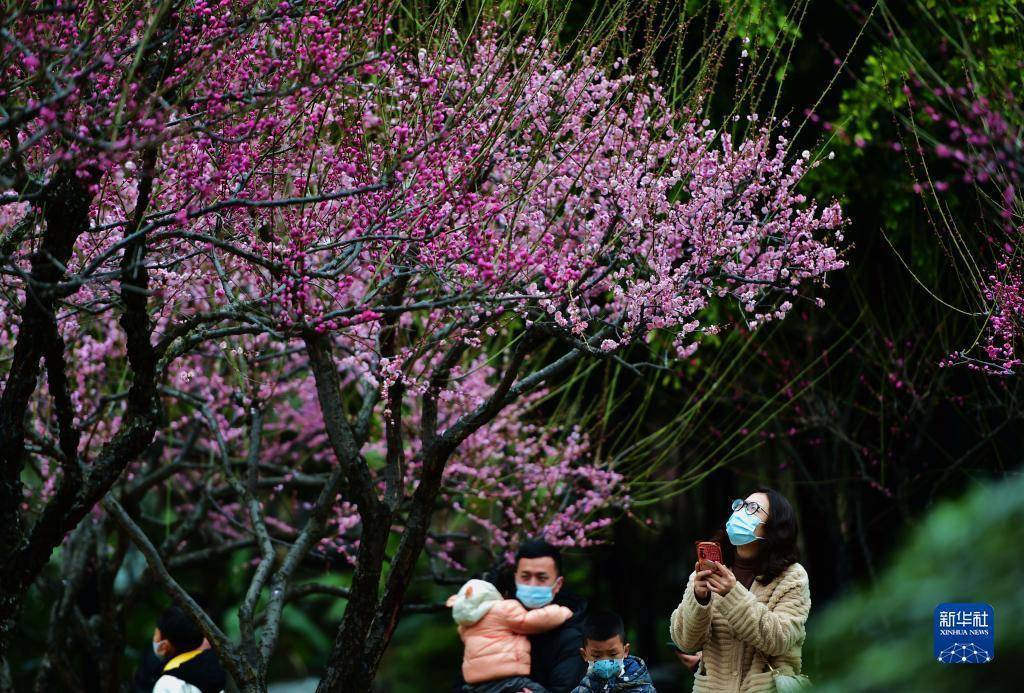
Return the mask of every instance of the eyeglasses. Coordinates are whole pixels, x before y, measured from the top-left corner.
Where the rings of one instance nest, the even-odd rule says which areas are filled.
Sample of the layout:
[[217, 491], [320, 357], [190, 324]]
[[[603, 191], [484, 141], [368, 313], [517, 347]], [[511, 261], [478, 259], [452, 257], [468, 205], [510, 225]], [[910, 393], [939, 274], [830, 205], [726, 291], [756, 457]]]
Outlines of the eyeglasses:
[[742, 499], [737, 499], [732, 502], [732, 510], [735, 512], [745, 507], [748, 515], [753, 515], [760, 511], [764, 513], [767, 518], [768, 514], [767, 511], [762, 508], [756, 501], [746, 501]]

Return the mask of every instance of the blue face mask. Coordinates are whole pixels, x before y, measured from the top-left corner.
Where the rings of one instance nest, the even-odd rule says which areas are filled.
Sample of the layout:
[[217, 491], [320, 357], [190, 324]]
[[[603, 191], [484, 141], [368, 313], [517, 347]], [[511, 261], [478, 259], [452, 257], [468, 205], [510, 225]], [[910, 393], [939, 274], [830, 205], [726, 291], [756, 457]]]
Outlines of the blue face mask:
[[755, 535], [755, 531], [757, 527], [762, 521], [755, 516], [748, 514], [745, 508], [740, 508], [740, 510], [734, 511], [726, 523], [726, 530], [730, 541], [733, 545], [738, 546], [745, 545], [762, 538]]
[[554, 600], [553, 586], [531, 585], [516, 584], [516, 597], [526, 608], [531, 609], [541, 608], [549, 604]]
[[598, 678], [607, 680], [620, 676], [624, 671], [624, 659], [604, 659], [589, 663], [588, 668], [588, 673]]

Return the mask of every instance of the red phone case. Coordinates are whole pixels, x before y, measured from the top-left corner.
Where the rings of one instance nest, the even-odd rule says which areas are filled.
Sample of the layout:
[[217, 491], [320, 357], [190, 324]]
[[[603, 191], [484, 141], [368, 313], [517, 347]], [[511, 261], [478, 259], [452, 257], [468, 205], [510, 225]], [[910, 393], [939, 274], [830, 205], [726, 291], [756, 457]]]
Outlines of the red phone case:
[[700, 541], [695, 543], [698, 561], [714, 561], [722, 564], [722, 559], [721, 546], [716, 542]]

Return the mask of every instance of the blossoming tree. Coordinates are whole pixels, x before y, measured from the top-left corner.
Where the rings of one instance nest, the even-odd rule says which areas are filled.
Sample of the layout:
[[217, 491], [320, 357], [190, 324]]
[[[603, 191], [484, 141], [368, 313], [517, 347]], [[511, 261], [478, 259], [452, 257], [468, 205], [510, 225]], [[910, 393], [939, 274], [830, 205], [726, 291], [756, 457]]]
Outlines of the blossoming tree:
[[[456, 561], [442, 503], [490, 531], [498, 554], [522, 531], [546, 532], [562, 542], [583, 542], [605, 522], [597, 513], [625, 497], [624, 480], [589, 454], [583, 433], [537, 428], [529, 415], [535, 400], [586, 359], [629, 359], [653, 340], [669, 344], [668, 358], [686, 358], [705, 335], [731, 326], [717, 306], [732, 305], [750, 326], [785, 317], [800, 293], [843, 265], [835, 249], [844, 219], [837, 204], [819, 205], [796, 190], [811, 156], [788, 157], [786, 139], [755, 123], [733, 134], [690, 110], [671, 107], [652, 74], [636, 74], [594, 50], [566, 58], [543, 39], [511, 39], [498, 27], [410, 43], [394, 35], [385, 6], [343, 2], [165, 2], [128, 5], [24, 3], [4, 19], [2, 144], [3, 394], [0, 403], [0, 534], [4, 553], [0, 643], [6, 645], [25, 594], [59, 544], [101, 501], [109, 522], [146, 557], [150, 575], [196, 620], [242, 689], [261, 691], [287, 603], [318, 588], [296, 584], [310, 558], [334, 555], [352, 566], [346, 605], [320, 690], [367, 690], [402, 612], [420, 556]], [[231, 640], [171, 574], [175, 566], [251, 545], [258, 555], [239, 611], [240, 641]], [[179, 522], [161, 545], [154, 544], [139, 516], [149, 490], [174, 479]], [[187, 549], [200, 531], [222, 537], [216, 552]], [[479, 494], [499, 506], [498, 517], [466, 500]]]
[[[1022, 173], [1024, 169], [1021, 136], [1022, 114], [1011, 89], [993, 75], [972, 77], [963, 82], [958, 67], [953, 82], [916, 68], [901, 76], [900, 115], [903, 126], [886, 146], [904, 156], [914, 180], [910, 188], [923, 204], [960, 289], [966, 288], [964, 306], [958, 306], [953, 298], [940, 299], [942, 306], [975, 322], [974, 331], [940, 361], [942, 367], [963, 366], [988, 375], [1011, 376], [1021, 371], [1021, 341], [1024, 336], [1024, 288], [1020, 258], [1022, 226], [1020, 222]], [[942, 287], [929, 288], [936, 295], [942, 295]], [[965, 199], [974, 203], [967, 213]], [[951, 189], [968, 195], [949, 195]]]
[[[954, 257], [956, 268], [972, 287], [981, 325], [974, 343], [951, 354], [942, 363], [947, 366], [963, 364], [972, 369], [997, 376], [1007, 376], [1019, 373], [1024, 362], [1020, 356], [1024, 334], [1024, 278], [1020, 258], [1021, 239], [1024, 228], [1020, 223], [1022, 172], [1024, 160], [1020, 135], [1022, 114], [1010, 97], [1007, 103], [997, 104], [977, 91], [976, 86], [934, 88], [929, 96], [938, 103], [938, 108], [927, 101], [922, 105], [909, 85], [904, 85], [904, 92], [910, 107], [918, 111], [925, 127], [939, 123], [940, 131], [932, 136], [939, 141], [927, 153], [946, 163], [953, 175], [932, 180], [933, 173], [924, 166], [926, 181], [914, 183], [915, 193], [922, 194], [928, 189], [927, 201], [937, 205], [943, 193], [953, 185], [965, 185], [975, 188], [984, 204], [987, 230], [984, 234], [963, 233], [955, 219], [948, 221], [948, 234], [954, 244], [971, 243]], [[920, 89], [920, 80], [911, 82]]]

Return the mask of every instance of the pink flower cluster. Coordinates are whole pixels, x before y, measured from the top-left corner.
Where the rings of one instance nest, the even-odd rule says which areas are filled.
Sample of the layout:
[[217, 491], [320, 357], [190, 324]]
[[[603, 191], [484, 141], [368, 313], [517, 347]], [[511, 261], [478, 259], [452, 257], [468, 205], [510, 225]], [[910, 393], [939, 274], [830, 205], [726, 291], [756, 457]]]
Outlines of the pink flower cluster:
[[983, 257], [989, 273], [985, 280], [977, 282], [977, 299], [984, 310], [985, 322], [980, 353], [970, 348], [955, 352], [942, 361], [943, 366], [964, 364], [973, 369], [996, 375], [1010, 375], [1019, 371], [1022, 364], [1020, 355], [1024, 333], [1024, 292], [1019, 254], [1024, 230], [1016, 221], [1022, 211], [1020, 193], [1024, 171], [1024, 146], [1021, 135], [1019, 108], [1010, 94], [999, 106], [971, 85], [955, 88], [947, 86], [925, 90], [920, 80], [915, 78], [902, 89], [923, 127], [937, 129], [936, 142], [929, 153], [948, 167], [956, 176], [937, 174], [934, 181], [914, 184], [914, 191], [922, 194], [927, 187], [942, 192], [956, 184], [978, 188], [986, 205], [997, 213], [989, 223], [993, 231], [975, 237], [977, 252]]
[[[128, 368], [123, 334], [115, 327], [120, 301], [120, 262], [140, 191], [152, 177], [152, 194], [136, 234], [143, 236], [166, 422], [158, 464], [179, 464], [174, 497], [183, 513], [205, 489], [224, 488], [246, 459], [253, 405], [265, 412], [259, 454], [262, 498], [275, 533], [289, 537], [305, 517], [318, 475], [336, 464], [323, 433], [323, 421], [300, 334], [330, 333], [347, 398], [403, 385], [404, 481], [409, 491], [418, 483], [421, 399], [449, 344], [467, 347], [440, 395], [442, 430], [491, 395], [510, 341], [528, 332], [602, 357], [617, 356], [663, 332], [679, 359], [692, 355], [702, 335], [731, 327], [719, 305], [737, 307], [749, 328], [787, 316], [802, 290], [844, 266], [838, 250], [845, 218], [836, 202], [820, 205], [797, 191], [800, 179], [818, 161], [788, 155], [787, 139], [752, 119], [744, 136], [720, 129], [696, 112], [674, 109], [652, 74], [635, 75], [595, 51], [568, 64], [543, 40], [510, 44], [498, 26], [488, 26], [466, 44], [458, 36], [424, 47], [409, 47], [393, 36], [376, 4], [311, 0], [296, 6], [226, 0], [199, 0], [167, 17], [143, 3], [106, 18], [103, 3], [16, 17], [17, 42], [4, 41], [5, 81], [19, 92], [3, 96], [21, 105], [6, 117], [15, 138], [0, 145], [4, 168], [26, 171], [6, 187], [24, 190], [71, 165], [90, 186], [90, 230], [75, 244], [58, 321], [68, 352], [82, 459], [87, 464], [121, 427]], [[628, 481], [592, 452], [584, 431], [547, 427], [536, 394], [510, 405], [459, 447], [447, 468], [444, 493], [457, 513], [444, 513], [438, 524], [476, 533], [497, 553], [527, 534], [542, 533], [560, 545], [587, 545], [629, 500]], [[30, 416], [40, 482], [27, 488], [29, 506], [39, 507], [53, 490], [54, 411], [41, 390]], [[6, 266], [0, 311], [0, 365], [14, 345], [31, 246], [18, 245]], [[322, 551], [350, 558], [359, 541], [359, 517], [349, 499], [339, 496]], [[0, 205], [0, 238], [45, 223], [29, 193], [13, 192]], [[251, 530], [245, 509], [226, 491], [213, 494], [216, 531], [240, 537]], [[383, 422], [395, 414], [385, 395], [374, 409], [365, 453], [379, 475], [386, 449]], [[132, 466], [128, 484], [152, 471], [149, 460]]]
[[[994, 375], [1011, 375], [1019, 373], [1024, 363], [1021, 352], [1024, 341], [1024, 280], [1019, 261], [1008, 258], [995, 266], [999, 274], [990, 275], [983, 287], [983, 297], [992, 310], [985, 325], [984, 340], [981, 349], [985, 358], [981, 358], [967, 351], [955, 352], [942, 361], [942, 366], [965, 364], [970, 368]], [[1024, 229], [1019, 229], [1017, 235], [1024, 234]]]

